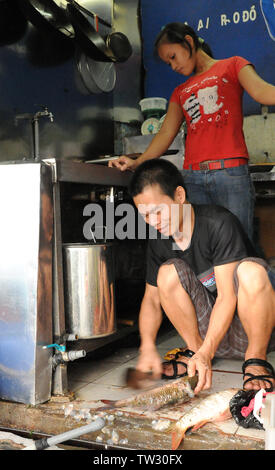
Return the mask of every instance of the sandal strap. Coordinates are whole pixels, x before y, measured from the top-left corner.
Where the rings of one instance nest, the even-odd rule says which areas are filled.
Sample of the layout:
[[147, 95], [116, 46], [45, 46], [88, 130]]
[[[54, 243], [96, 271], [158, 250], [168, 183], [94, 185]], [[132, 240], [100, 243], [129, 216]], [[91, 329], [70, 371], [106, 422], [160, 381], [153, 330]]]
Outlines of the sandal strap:
[[[171, 359], [173, 360], [166, 361], [161, 364], [166, 364], [171, 365], [172, 363], [173, 369], [173, 375], [169, 376], [169, 378], [173, 378], [173, 379], [178, 377], [178, 376], [182, 377], [183, 375], [187, 375], [187, 365], [186, 363], [181, 361], [176, 361], [175, 359]], [[179, 364], [183, 365], [186, 369], [186, 373], [182, 374], [179, 374], [178, 371], [178, 364]], [[165, 378], [166, 376], [168, 379], [168, 377], [165, 373]]]
[[193, 351], [189, 349], [185, 349], [184, 351], [178, 351], [175, 355], [175, 359], [176, 359], [180, 356], [191, 358], [195, 353], [194, 351], [193, 353]]
[[263, 380], [269, 383], [271, 387], [264, 389], [268, 392], [272, 392], [273, 390], [273, 384], [270, 379], [274, 379], [274, 377], [269, 375], [255, 375], [248, 373], [244, 375], [246, 375], [251, 376], [243, 382], [243, 389], [247, 383], [254, 380]]
[[272, 365], [268, 362], [262, 359], [256, 358], [252, 358], [245, 361], [242, 366], [242, 371], [244, 375], [248, 375], [244, 373], [246, 368], [247, 367], [251, 365], [258, 365], [263, 367], [269, 371], [272, 375], [273, 377], [271, 378], [275, 379], [275, 373]]

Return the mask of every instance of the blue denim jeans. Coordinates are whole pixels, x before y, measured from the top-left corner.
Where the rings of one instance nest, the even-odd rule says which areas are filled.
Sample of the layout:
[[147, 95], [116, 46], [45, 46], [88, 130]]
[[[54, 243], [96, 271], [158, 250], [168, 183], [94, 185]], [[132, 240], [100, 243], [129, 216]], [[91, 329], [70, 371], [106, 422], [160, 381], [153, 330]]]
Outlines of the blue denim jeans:
[[251, 240], [253, 240], [253, 223], [255, 196], [254, 186], [251, 180], [247, 164], [236, 167], [217, 170], [182, 170], [188, 201], [192, 204], [204, 204], [219, 205], [225, 207], [238, 217]]

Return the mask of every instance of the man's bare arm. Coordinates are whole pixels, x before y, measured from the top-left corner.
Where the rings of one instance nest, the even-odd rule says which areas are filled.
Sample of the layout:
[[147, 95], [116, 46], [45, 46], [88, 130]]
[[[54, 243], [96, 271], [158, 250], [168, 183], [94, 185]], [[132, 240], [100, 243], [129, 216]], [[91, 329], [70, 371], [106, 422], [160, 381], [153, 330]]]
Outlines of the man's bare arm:
[[137, 366], [136, 368], [145, 372], [152, 371], [156, 376], [160, 376], [162, 371], [161, 360], [156, 348], [156, 337], [162, 321], [162, 314], [158, 292], [158, 288], [150, 285], [146, 284], [145, 292], [141, 306], [139, 317], [139, 328], [141, 340], [140, 349], [140, 354]]

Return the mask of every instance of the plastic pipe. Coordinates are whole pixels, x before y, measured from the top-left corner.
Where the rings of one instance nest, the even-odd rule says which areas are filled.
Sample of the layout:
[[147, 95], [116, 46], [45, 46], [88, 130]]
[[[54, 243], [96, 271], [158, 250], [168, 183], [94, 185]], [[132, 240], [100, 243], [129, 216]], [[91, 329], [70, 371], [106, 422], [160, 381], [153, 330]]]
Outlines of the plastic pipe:
[[76, 438], [84, 434], [97, 431], [101, 429], [105, 426], [105, 419], [99, 418], [91, 423], [87, 425], [80, 427], [74, 429], [58, 435], [49, 438], [45, 438], [35, 441], [29, 446], [22, 450], [43, 450], [51, 446], [56, 445], [62, 442], [72, 439]]

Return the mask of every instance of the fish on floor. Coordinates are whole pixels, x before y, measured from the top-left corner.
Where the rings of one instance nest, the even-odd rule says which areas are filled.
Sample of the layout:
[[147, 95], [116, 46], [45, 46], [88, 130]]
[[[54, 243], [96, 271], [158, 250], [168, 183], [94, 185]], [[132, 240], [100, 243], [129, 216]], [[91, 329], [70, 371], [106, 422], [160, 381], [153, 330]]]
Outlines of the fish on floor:
[[186, 376], [170, 382], [166, 384], [146, 391], [125, 399], [115, 401], [109, 400], [100, 400], [104, 403], [114, 408], [129, 407], [137, 407], [146, 410], [157, 410], [167, 405], [183, 403], [194, 397], [193, 391], [197, 383], [198, 377], [196, 376], [190, 377]]
[[225, 420], [231, 418], [231, 415], [229, 407], [229, 403], [232, 397], [236, 394], [238, 390], [233, 388], [215, 393], [210, 395], [204, 399], [197, 405], [196, 405], [178, 420], [175, 425], [175, 428], [172, 433], [172, 450], [176, 450], [178, 448], [188, 429], [197, 430], [205, 424], [209, 422], [216, 422]]

